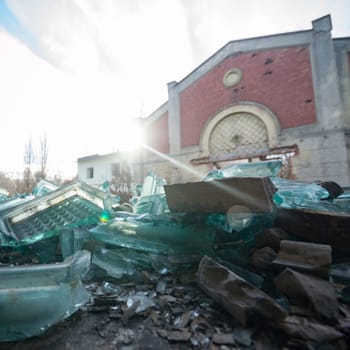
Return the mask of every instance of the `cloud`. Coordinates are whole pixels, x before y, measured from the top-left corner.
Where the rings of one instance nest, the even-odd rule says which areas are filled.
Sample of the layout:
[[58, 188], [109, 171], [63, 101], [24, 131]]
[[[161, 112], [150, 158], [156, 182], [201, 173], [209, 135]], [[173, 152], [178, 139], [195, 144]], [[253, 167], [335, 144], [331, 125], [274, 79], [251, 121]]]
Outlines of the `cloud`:
[[[76, 157], [94, 153], [110, 152], [118, 146], [118, 134], [127, 120], [149, 114], [167, 100], [167, 82], [175, 80], [179, 81], [229, 41], [251, 37], [311, 28], [311, 20], [329, 13], [333, 16], [334, 35], [349, 35], [350, 30], [347, 15], [350, 11], [349, 1], [311, 0], [275, 1], [187, 0], [7, 0], [8, 7], [22, 28], [29, 34], [21, 37], [15, 33], [22, 43], [5, 32], [0, 30], [0, 91], [2, 98], [2, 114], [7, 116], [1, 127], [7, 135], [1, 142], [2, 147], [10, 143], [12, 158], [21, 164], [23, 151], [18, 140], [25, 140], [28, 134], [37, 135], [46, 131], [50, 145], [50, 160], [55, 159], [57, 164], [72, 163]], [[34, 42], [40, 50], [29, 51], [25, 45], [33, 49]]]

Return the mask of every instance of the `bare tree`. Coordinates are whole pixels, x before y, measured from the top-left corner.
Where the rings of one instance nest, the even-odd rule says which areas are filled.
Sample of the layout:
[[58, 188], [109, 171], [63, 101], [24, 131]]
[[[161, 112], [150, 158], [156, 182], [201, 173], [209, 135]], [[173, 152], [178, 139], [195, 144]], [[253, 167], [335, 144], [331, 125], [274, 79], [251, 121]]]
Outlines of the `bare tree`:
[[34, 161], [34, 151], [31, 137], [29, 137], [25, 144], [24, 155], [24, 162], [26, 167], [31, 169], [31, 167]]
[[47, 170], [48, 150], [48, 145], [46, 133], [44, 136], [40, 138], [39, 142], [38, 159], [40, 168], [34, 175], [37, 182], [47, 177]]
[[24, 153], [24, 155], [23, 153], [25, 167], [23, 175], [25, 186], [25, 191], [30, 192], [33, 186], [32, 170], [31, 169], [32, 165], [34, 162], [35, 156], [31, 138], [30, 136], [25, 144]]
[[46, 178], [47, 173], [47, 169], [48, 151], [48, 146], [46, 133], [44, 136], [40, 138], [39, 158], [40, 164], [40, 171], [42, 175], [42, 178]]
[[132, 181], [132, 174], [130, 166], [126, 162], [122, 162], [119, 167], [117, 171], [113, 171], [113, 175], [110, 184], [110, 190], [112, 194], [119, 195], [121, 198], [121, 203], [125, 203], [129, 201], [132, 195], [131, 189]]
[[16, 185], [13, 179], [12, 179], [7, 175], [3, 172], [0, 172], [0, 188], [2, 188], [6, 189], [9, 193], [11, 195], [13, 195], [16, 191]]

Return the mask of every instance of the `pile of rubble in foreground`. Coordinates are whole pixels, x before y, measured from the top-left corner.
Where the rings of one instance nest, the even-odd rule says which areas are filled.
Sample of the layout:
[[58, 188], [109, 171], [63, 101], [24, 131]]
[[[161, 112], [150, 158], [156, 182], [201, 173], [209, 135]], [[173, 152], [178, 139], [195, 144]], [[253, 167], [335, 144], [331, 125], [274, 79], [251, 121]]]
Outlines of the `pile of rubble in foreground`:
[[0, 348], [69, 348], [168, 349], [300, 349], [346, 349], [350, 336], [350, 238], [350, 205], [348, 189], [331, 182], [306, 183], [278, 178], [281, 162], [270, 161], [237, 165], [209, 173], [201, 182], [169, 185], [152, 173], [146, 177], [141, 195], [127, 204], [121, 204], [109, 193], [80, 182], [55, 189], [43, 183], [30, 198], [2, 200], [0, 207]]

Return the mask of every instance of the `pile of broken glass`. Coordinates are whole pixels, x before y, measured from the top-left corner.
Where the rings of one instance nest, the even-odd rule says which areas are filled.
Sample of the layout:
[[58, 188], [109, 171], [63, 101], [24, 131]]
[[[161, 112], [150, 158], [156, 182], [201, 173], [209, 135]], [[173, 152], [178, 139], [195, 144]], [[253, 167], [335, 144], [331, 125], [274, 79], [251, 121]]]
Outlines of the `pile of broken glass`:
[[[211, 280], [210, 269], [234, 275], [235, 283], [242, 280], [254, 289], [262, 289], [264, 284], [264, 274], [257, 273], [258, 268], [251, 268], [251, 261], [260, 266], [269, 265], [273, 259], [275, 266], [301, 267], [300, 261], [291, 263], [292, 258], [286, 252], [305, 248], [296, 247], [280, 237], [276, 238], [279, 245], [277, 251], [263, 251], [261, 256], [253, 256], [252, 252], [267, 247], [257, 244], [266, 231], [277, 226], [288, 232], [293, 239], [324, 245], [343, 252], [350, 252], [350, 239], [344, 233], [350, 220], [349, 188], [342, 188], [332, 181], [309, 183], [278, 178], [283, 162], [274, 160], [234, 165], [226, 168], [210, 171], [200, 182], [169, 185], [153, 171], [146, 176], [140, 195], [131, 199], [130, 203], [120, 205], [110, 192], [78, 182], [60, 188], [46, 182], [40, 183], [29, 196], [4, 199], [0, 202], [0, 341], [14, 341], [31, 337], [45, 332], [48, 328], [72, 314], [88, 301], [89, 295], [83, 285], [84, 277], [92, 267], [101, 269], [113, 278], [118, 279], [124, 276], [134, 276], [141, 270], [150, 269], [162, 275], [199, 267], [199, 282], [212, 298], [220, 300], [220, 292], [215, 290], [217, 282]], [[255, 292], [257, 296], [271, 304], [271, 309], [261, 310], [263, 315], [275, 312], [280, 322], [289, 313], [269, 297]], [[346, 284], [350, 283], [349, 262], [331, 265], [331, 276], [347, 275]], [[309, 223], [322, 222], [322, 230], [311, 230]], [[235, 316], [236, 308], [224, 303], [224, 307]], [[221, 294], [234, 295], [233, 291], [222, 289]], [[246, 323], [246, 316], [241, 313], [242, 323]], [[282, 291], [285, 277], [280, 277]], [[315, 266], [302, 267], [313, 271]], [[292, 274], [292, 278], [302, 278]]]

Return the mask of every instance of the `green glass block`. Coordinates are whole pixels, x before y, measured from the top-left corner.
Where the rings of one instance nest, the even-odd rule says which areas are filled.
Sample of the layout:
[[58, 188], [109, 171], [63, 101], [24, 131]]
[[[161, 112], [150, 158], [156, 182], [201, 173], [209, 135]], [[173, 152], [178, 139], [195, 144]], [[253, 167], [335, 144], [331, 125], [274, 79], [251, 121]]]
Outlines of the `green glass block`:
[[90, 264], [90, 253], [87, 251], [79, 251], [61, 263], [12, 267], [0, 267], [0, 341], [14, 341], [27, 338], [41, 334], [52, 325], [68, 317], [88, 301], [89, 295], [83, 286], [81, 280], [88, 271]]
[[314, 183], [309, 183], [279, 178], [277, 177], [271, 177], [272, 182], [277, 189], [277, 192], [275, 193], [273, 198], [276, 205], [280, 207], [292, 209], [295, 208], [306, 208], [317, 209], [318, 207], [322, 208], [322, 204], [318, 202], [325, 199], [329, 197], [328, 191], [322, 187]]
[[149, 252], [163, 254], [180, 253], [189, 253], [193, 252], [200, 253], [206, 252], [210, 250], [215, 237], [215, 228], [204, 224], [198, 224], [190, 225], [185, 227], [181, 224], [172, 221], [158, 220], [156, 218], [146, 219], [149, 221], [144, 223], [145, 217], [140, 219], [132, 218], [123, 220], [117, 219], [112, 220], [106, 224], [97, 226], [89, 231], [93, 238], [98, 241], [115, 245]]
[[144, 196], [140, 197], [134, 206], [134, 212], [138, 214], [147, 214], [159, 215], [164, 213], [169, 212], [169, 211], [166, 199], [165, 194], [156, 194], [154, 195]]
[[122, 254], [121, 254], [116, 250], [112, 250], [101, 247], [97, 245], [93, 251], [92, 259], [92, 263], [105, 270], [106, 270], [109, 275], [115, 278], [120, 278], [126, 275], [132, 276], [135, 272], [135, 267], [131, 262], [124, 258]]

